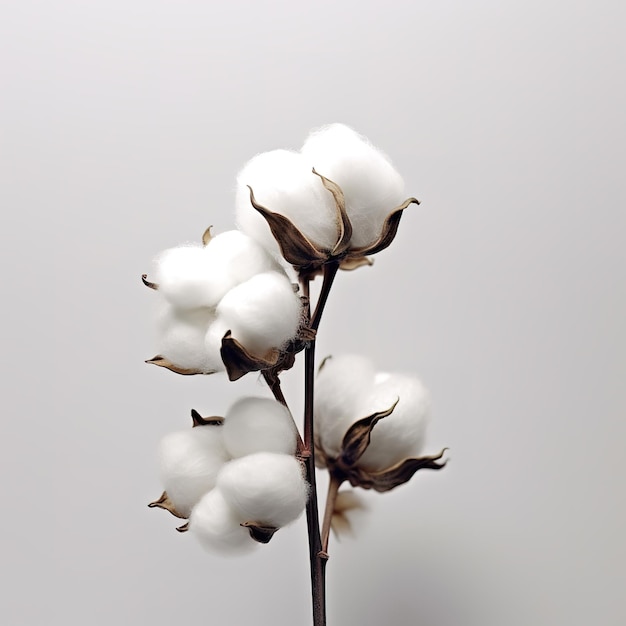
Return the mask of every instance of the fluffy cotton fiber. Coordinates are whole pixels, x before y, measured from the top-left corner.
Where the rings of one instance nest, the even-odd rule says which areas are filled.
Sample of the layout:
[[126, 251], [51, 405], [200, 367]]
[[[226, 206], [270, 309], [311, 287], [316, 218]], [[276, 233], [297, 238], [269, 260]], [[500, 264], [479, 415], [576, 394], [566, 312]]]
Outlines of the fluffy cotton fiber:
[[231, 230], [219, 234], [212, 238], [206, 248], [206, 255], [214, 271], [222, 275], [225, 288], [215, 302], [222, 298], [230, 289], [259, 273], [272, 270], [279, 270], [279, 266], [273, 257], [258, 243], [253, 238], [238, 230]]
[[205, 247], [198, 245], [190, 245], [173, 248], [165, 251], [157, 258], [156, 281], [159, 287], [159, 291], [172, 306], [186, 310], [201, 307], [214, 307], [222, 296], [231, 286], [229, 278], [224, 272], [216, 271], [215, 261], [209, 256]]
[[164, 251], [158, 258], [156, 264], [156, 282], [159, 286], [159, 291], [170, 304], [179, 309], [188, 310], [200, 307], [215, 307], [229, 290], [260, 272], [278, 268], [274, 258], [253, 239], [240, 231], [233, 230], [216, 235], [206, 246], [196, 245], [181, 246]]
[[267, 272], [257, 275], [228, 292], [217, 307], [218, 316], [231, 331], [233, 336], [252, 353], [262, 355], [271, 348], [279, 348], [296, 335], [302, 319], [302, 304], [299, 296], [295, 293], [289, 280], [284, 274], [276, 272]]
[[331, 194], [323, 186], [321, 179], [312, 172], [311, 163], [299, 153], [285, 150], [275, 150], [258, 155], [248, 162], [239, 174], [237, 180], [236, 207], [236, 217], [238, 225], [241, 229], [259, 241], [275, 254], [279, 254], [279, 248], [265, 220], [252, 206], [248, 186], [253, 189], [256, 201], [272, 212], [279, 213], [290, 219], [310, 241], [323, 249], [332, 250], [337, 242], [339, 234], [334, 200]]
[[373, 363], [367, 358], [356, 355], [340, 355], [328, 358], [317, 375], [315, 389], [315, 415], [316, 433], [324, 451], [333, 458], [338, 456], [344, 435], [353, 422], [367, 414], [359, 415], [358, 407], [369, 393], [374, 383], [375, 371]]
[[398, 374], [378, 374], [369, 396], [365, 398], [357, 412], [363, 416], [388, 409], [399, 399], [393, 413], [380, 421], [373, 430], [370, 445], [359, 460], [358, 465], [371, 471], [384, 470], [409, 457], [416, 456], [421, 452], [430, 418], [431, 405], [429, 393], [420, 380], [415, 377]]
[[167, 306], [160, 312], [156, 327], [157, 331], [156, 344], [158, 353], [180, 368], [199, 371], [206, 373], [224, 370], [224, 365], [220, 357], [219, 348], [215, 349], [214, 344], [205, 345], [205, 340], [208, 330], [215, 321], [215, 314], [210, 308], [198, 309], [187, 311], [177, 310]]
[[385, 220], [393, 208], [397, 207], [406, 199], [403, 180], [385, 155], [371, 144], [367, 139], [343, 124], [332, 124], [311, 133], [301, 150], [302, 155], [315, 167], [316, 171], [335, 182], [341, 187], [345, 197], [347, 212], [353, 227], [351, 247], [356, 248], [373, 243], [380, 235]]
[[229, 454], [235, 458], [259, 452], [271, 452], [291, 455], [295, 454], [297, 443], [297, 435], [295, 425], [288, 409], [276, 401], [267, 398], [245, 397], [235, 402], [226, 414], [223, 429], [224, 444]]
[[200, 542], [206, 549], [214, 553], [228, 555], [246, 553], [252, 551], [258, 544], [250, 536], [248, 530], [240, 525], [240, 518], [231, 505], [227, 502], [219, 489], [215, 488], [204, 496], [193, 509], [189, 523], [189, 530]]
[[170, 500], [181, 515], [189, 517], [192, 508], [202, 496], [214, 487], [218, 473], [229, 458], [224, 445], [220, 426], [204, 425], [169, 434], [162, 439], [159, 448], [159, 460], [161, 480]]
[[227, 502], [236, 510], [241, 522], [251, 521], [261, 525], [280, 528], [298, 518], [304, 510], [308, 495], [308, 486], [304, 478], [303, 469], [299, 461], [292, 456], [267, 452], [261, 452], [233, 460], [223, 467], [218, 477], [217, 484]]

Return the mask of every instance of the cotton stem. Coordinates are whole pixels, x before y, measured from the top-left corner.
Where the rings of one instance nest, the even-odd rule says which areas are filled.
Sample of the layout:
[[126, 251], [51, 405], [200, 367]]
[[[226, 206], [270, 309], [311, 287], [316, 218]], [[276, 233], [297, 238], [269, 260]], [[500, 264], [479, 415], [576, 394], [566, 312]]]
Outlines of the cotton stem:
[[328, 548], [331, 525], [338, 493], [342, 481], [332, 476], [331, 476], [328, 489], [321, 535], [322, 549], [324, 553], [328, 554]]

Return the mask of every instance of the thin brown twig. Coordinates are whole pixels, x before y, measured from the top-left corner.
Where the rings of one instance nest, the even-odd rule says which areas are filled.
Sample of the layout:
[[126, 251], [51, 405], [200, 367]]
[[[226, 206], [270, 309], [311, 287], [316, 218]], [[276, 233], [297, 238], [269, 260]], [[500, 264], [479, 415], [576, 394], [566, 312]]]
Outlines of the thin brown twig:
[[324, 516], [321, 534], [322, 550], [324, 553], [328, 554], [328, 548], [331, 525], [338, 493], [342, 481], [332, 476], [331, 476], [329, 484], [325, 507], [325, 511]]

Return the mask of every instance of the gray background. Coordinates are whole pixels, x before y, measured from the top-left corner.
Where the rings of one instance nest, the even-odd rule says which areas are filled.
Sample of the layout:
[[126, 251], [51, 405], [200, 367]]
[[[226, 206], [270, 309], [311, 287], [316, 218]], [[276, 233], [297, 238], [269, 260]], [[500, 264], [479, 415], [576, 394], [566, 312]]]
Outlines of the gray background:
[[[394, 246], [377, 257], [375, 267], [340, 276], [322, 326], [319, 355], [347, 350], [367, 353], [385, 370], [418, 371], [435, 396], [435, 418], [428, 449], [449, 445], [451, 462], [444, 472], [425, 474], [391, 494], [366, 496], [370, 509], [356, 540], [333, 541], [328, 573], [330, 625], [622, 625], [626, 620], [624, 462], [626, 345], [624, 52], [624, 3], [615, 1], [265, 2], [7, 0], [0, 2], [3, 416], [2, 421], [2, 624], [308, 624], [309, 614], [305, 527], [302, 520], [248, 559], [220, 559], [204, 553], [191, 537], [177, 535], [173, 518], [144, 506], [160, 493], [153, 452], [162, 434], [186, 426], [191, 406], [208, 415], [223, 412], [241, 393], [266, 393], [254, 375], [231, 385], [223, 377], [183, 378], [142, 364], [152, 353], [153, 295], [138, 282], [159, 250], [200, 236], [207, 225], [231, 229], [234, 178], [243, 163], [260, 150], [299, 146], [310, 128], [333, 121], [347, 122], [388, 152], [423, 206], [407, 210]], [[301, 404], [297, 371], [285, 383], [294, 410]]]

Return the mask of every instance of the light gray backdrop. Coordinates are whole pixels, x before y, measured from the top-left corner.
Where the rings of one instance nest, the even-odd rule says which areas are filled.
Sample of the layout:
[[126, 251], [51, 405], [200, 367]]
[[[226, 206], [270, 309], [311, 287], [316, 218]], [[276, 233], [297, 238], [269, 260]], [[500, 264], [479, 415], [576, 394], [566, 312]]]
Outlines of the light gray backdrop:
[[[625, 623], [624, 376], [626, 372], [625, 189], [624, 3], [606, 0], [279, 2], [3, 0], [0, 4], [3, 349], [2, 486], [2, 623], [7, 625], [210, 624], [307, 625], [309, 616], [305, 529], [302, 519], [251, 558], [227, 560], [209, 556], [163, 512], [145, 508], [160, 492], [153, 455], [162, 434], [186, 426], [190, 408], [221, 414], [241, 393], [266, 393], [253, 375], [232, 385], [223, 378], [183, 378], [142, 364], [152, 353], [153, 296], [138, 280], [160, 249], [199, 237], [209, 223], [218, 231], [232, 228], [235, 173], [254, 153], [278, 147], [298, 148], [310, 128], [336, 120], [350, 124], [388, 152], [423, 206], [407, 210], [394, 246], [377, 257], [375, 267], [340, 276], [322, 327], [319, 355], [347, 350], [367, 353], [382, 369], [418, 372], [433, 392], [436, 413], [428, 449], [450, 446], [451, 463], [445, 472], [425, 474], [389, 495], [367, 497], [371, 510], [355, 540], [332, 541], [328, 574], [330, 625], [514, 626], [563, 624], [617, 626]], [[289, 401], [300, 408], [297, 374], [287, 376]]]

